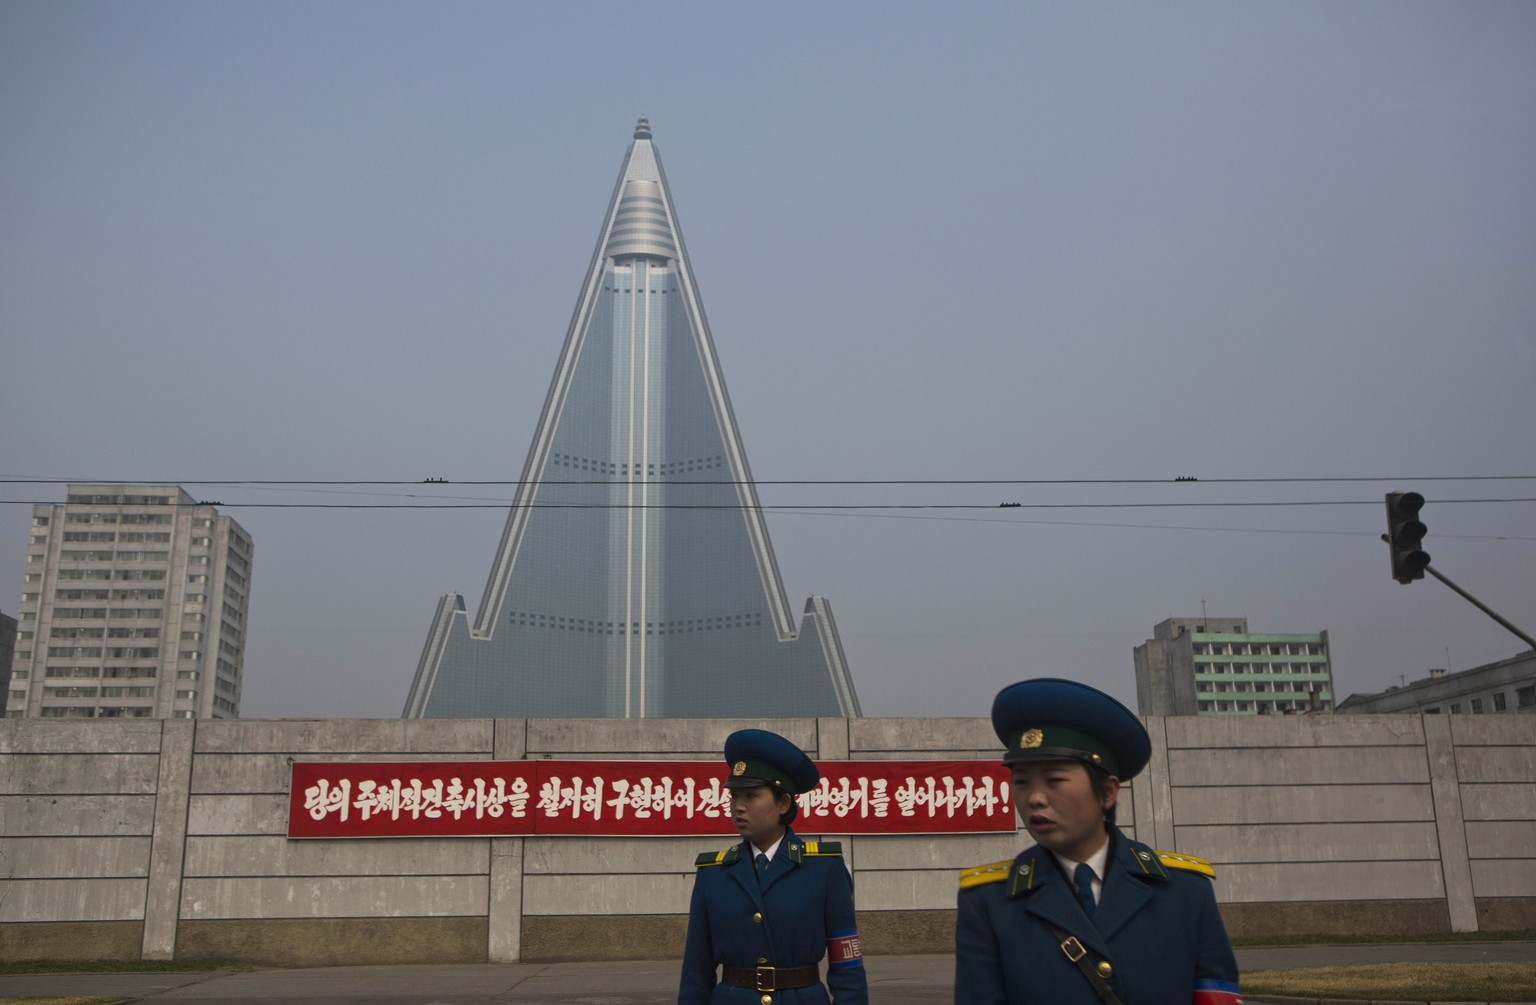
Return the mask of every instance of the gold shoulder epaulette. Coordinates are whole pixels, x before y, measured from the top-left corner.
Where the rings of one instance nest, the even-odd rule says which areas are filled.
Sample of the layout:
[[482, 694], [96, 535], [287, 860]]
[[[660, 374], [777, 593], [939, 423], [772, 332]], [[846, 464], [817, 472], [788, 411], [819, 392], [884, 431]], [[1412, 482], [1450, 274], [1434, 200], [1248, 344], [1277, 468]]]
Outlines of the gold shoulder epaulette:
[[964, 890], [979, 886], [1002, 881], [1006, 879], [1012, 859], [970, 868], [962, 871], [960, 875], [960, 889]]
[[1216, 875], [1214, 868], [1208, 860], [1197, 856], [1158, 850], [1156, 854], [1163, 865], [1172, 868], [1195, 872], [1210, 878], [1214, 879]]
[[698, 855], [695, 862], [695, 868], [728, 864], [735, 862], [739, 854], [739, 845], [717, 852], [709, 852]]
[[803, 857], [841, 857], [841, 846], [840, 842], [816, 841], [802, 841], [789, 846], [787, 853], [790, 861], [798, 863], [803, 861]]

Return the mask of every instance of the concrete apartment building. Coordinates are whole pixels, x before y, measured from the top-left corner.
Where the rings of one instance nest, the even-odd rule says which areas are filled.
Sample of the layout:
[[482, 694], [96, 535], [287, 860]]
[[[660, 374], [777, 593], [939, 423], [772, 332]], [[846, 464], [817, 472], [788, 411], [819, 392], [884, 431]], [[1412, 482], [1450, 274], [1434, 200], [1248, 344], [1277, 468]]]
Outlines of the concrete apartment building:
[[70, 485], [64, 503], [34, 505], [5, 715], [12, 718], [238, 718], [253, 549], [251, 538], [238, 523], [175, 486]]
[[1247, 619], [1240, 617], [1170, 618], [1154, 626], [1154, 636], [1134, 650], [1138, 711], [1143, 715], [1175, 716], [1186, 715], [1232, 716], [1301, 714], [1333, 711], [1333, 680], [1327, 631], [1315, 634], [1250, 634]]
[[1338, 704], [1339, 714], [1503, 714], [1507, 713], [1536, 714], [1536, 649], [1499, 661], [1455, 673], [1432, 669], [1428, 677], [1374, 694], [1352, 694]]
[[0, 694], [7, 694], [9, 687], [10, 675], [18, 624], [15, 618], [0, 611]]

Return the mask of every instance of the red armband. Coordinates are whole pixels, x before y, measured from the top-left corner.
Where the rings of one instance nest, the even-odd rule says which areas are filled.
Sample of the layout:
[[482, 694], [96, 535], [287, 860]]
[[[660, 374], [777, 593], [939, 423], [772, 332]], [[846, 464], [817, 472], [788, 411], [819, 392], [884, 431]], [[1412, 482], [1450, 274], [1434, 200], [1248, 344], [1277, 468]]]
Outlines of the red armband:
[[862, 966], [862, 951], [858, 932], [836, 933], [827, 943], [827, 955], [830, 969], [844, 969]]
[[1203, 979], [1196, 982], [1192, 997], [1191, 1005], [1243, 1005], [1237, 983], [1215, 980]]

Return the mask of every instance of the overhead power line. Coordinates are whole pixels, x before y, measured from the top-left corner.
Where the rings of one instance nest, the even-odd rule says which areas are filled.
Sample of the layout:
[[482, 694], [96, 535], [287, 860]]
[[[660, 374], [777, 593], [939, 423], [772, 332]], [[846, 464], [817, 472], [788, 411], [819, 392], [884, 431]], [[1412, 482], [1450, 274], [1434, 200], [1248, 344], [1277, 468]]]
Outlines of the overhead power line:
[[[638, 503], [581, 503], [537, 502], [520, 504], [512, 502], [332, 503], [227, 502], [205, 500], [186, 504], [172, 503], [166, 505], [256, 509], [445, 510], [526, 508], [531, 509], [666, 510], [787, 511], [826, 510], [874, 511], [879, 510], [1063, 510], [1299, 507], [1350, 506], [1381, 506], [1380, 500], [1296, 500], [1262, 501], [1083, 503], [927, 503], [821, 504], [815, 503], [745, 506], [736, 504]], [[1435, 499], [1436, 504], [1536, 503], [1536, 497], [1511, 498]], [[35, 500], [0, 500], [0, 505], [62, 505], [56, 501]]]
[[[1210, 478], [1179, 476], [1171, 478], [1031, 479], [853, 479], [727, 480], [661, 479], [667, 485], [730, 486], [749, 484], [760, 486], [948, 486], [983, 485], [1045, 486], [1084, 485], [1240, 484], [1403, 483], [1499, 481], [1536, 481], [1536, 475], [1476, 475], [1468, 476], [1401, 476]], [[21, 478], [0, 478], [0, 484], [65, 485], [125, 485], [278, 486], [294, 487], [317, 486], [518, 486], [524, 484], [521, 480], [467, 480], [436, 478], [401, 480], [152, 479]], [[621, 479], [544, 479], [538, 481], [545, 485], [596, 485], [629, 484]]]

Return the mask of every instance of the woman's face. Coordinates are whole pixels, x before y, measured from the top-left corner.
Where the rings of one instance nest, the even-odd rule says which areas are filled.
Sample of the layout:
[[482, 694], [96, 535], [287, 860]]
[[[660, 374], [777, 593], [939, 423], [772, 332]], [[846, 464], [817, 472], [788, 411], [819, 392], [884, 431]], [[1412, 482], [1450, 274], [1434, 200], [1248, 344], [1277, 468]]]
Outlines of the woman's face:
[[1013, 770], [1014, 801], [1019, 818], [1037, 844], [1076, 862], [1085, 862], [1106, 840], [1105, 811], [1116, 802], [1120, 782], [1112, 776], [1106, 779], [1104, 799], [1096, 794], [1086, 766], [1073, 760], [1017, 764]]
[[786, 827], [781, 822], [781, 815], [788, 812], [791, 796], [776, 792], [768, 786], [756, 786], [749, 788], [731, 788], [731, 812], [733, 821], [741, 837], [760, 849], [768, 847], [784, 833]]

